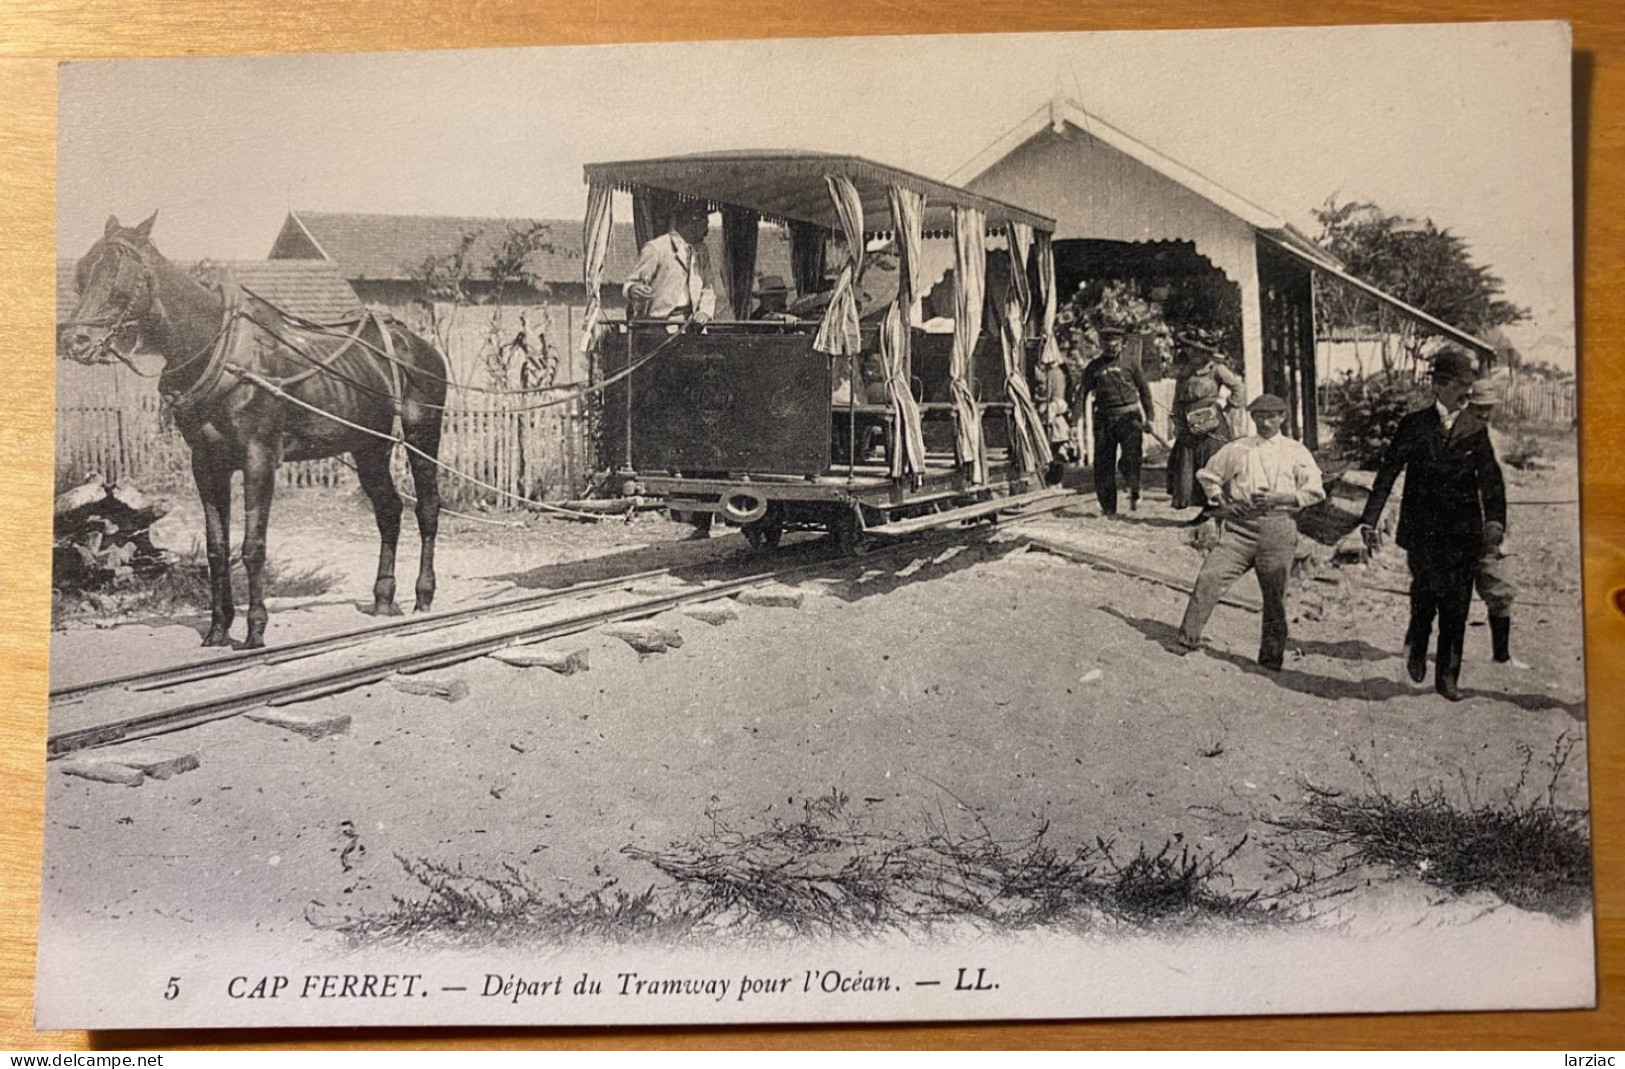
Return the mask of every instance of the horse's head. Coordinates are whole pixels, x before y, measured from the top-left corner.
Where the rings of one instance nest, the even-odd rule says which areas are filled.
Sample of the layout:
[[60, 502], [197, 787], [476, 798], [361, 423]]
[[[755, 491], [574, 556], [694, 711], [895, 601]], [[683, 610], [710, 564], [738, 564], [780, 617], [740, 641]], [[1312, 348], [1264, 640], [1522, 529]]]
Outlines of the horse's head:
[[116, 359], [127, 360], [139, 343], [142, 322], [158, 309], [156, 260], [160, 256], [149, 238], [157, 213], [133, 228], [122, 227], [115, 216], [108, 219], [103, 237], [78, 261], [75, 282], [79, 300], [69, 320], [58, 327], [58, 353], [85, 364], [109, 363]]

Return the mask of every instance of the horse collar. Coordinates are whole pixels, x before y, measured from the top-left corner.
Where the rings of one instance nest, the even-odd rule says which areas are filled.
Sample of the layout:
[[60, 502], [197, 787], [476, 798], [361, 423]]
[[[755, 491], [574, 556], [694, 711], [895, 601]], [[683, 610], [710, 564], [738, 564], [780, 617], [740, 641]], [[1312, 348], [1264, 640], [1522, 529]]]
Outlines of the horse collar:
[[[226, 354], [230, 351], [237, 321], [241, 316], [235, 291], [228, 293], [222, 286], [223, 308], [221, 326], [213, 339], [203, 348], [171, 368], [166, 368], [159, 382], [160, 393], [167, 407], [178, 416], [183, 416], [189, 411], [214, 398], [217, 394], [227, 367]], [[205, 361], [197, 376], [189, 386], [165, 388], [162, 379], [182, 370], [200, 359]]]

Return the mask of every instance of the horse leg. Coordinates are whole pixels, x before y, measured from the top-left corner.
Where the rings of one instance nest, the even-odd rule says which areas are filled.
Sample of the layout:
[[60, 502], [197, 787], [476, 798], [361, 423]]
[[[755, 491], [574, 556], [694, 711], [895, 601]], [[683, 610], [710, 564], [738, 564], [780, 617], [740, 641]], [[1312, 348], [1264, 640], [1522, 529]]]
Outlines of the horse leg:
[[401, 615], [395, 603], [396, 584], [395, 562], [403, 503], [394, 485], [390, 469], [391, 443], [382, 442], [352, 452], [362, 488], [371, 503], [380, 537], [380, 545], [372, 614], [383, 616]]
[[262, 648], [269, 614], [264, 602], [264, 569], [267, 558], [267, 536], [269, 513], [274, 489], [277, 459], [274, 447], [260, 442], [251, 442], [248, 447], [244, 473], [245, 520], [242, 556], [248, 582], [248, 632], [244, 649]]
[[205, 523], [206, 550], [210, 581], [210, 628], [203, 643], [205, 647], [230, 646], [229, 631], [234, 619], [234, 601], [231, 583], [229, 530], [232, 468], [206, 449], [194, 448], [191, 455], [192, 470], [203, 508]]
[[403, 424], [404, 437], [412, 448], [407, 453], [417, 499], [415, 510], [421, 545], [419, 574], [416, 581], [414, 612], [430, 611], [436, 588], [434, 557], [440, 507], [437, 465], [429, 458], [437, 456], [441, 429], [438, 412], [433, 412], [421, 423]]

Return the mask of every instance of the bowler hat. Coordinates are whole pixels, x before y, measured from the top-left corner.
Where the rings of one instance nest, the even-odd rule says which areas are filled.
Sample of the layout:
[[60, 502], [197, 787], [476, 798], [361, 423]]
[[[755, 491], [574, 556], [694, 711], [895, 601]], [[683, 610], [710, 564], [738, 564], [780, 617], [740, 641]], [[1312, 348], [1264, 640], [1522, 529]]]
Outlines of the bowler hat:
[[784, 278], [776, 274], [762, 275], [756, 287], [757, 294], [785, 294], [790, 290]]
[[1477, 378], [1477, 362], [1463, 350], [1448, 347], [1434, 355], [1431, 375], [1433, 379], [1469, 383]]
[[1488, 379], [1478, 379], [1472, 385], [1467, 398], [1467, 403], [1473, 405], [1493, 406], [1498, 404], [1500, 399], [1497, 389]]
[[1285, 414], [1288, 410], [1288, 406], [1285, 400], [1275, 395], [1266, 393], [1255, 398], [1248, 406], [1248, 410], [1252, 415], [1269, 414]]

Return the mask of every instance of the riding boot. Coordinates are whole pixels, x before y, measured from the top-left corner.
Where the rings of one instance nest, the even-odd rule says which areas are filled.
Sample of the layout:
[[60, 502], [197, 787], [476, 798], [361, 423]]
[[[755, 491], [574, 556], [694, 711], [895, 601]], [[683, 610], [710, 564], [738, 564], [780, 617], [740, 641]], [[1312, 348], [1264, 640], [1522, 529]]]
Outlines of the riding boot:
[[1509, 616], [1490, 616], [1489, 621], [1493, 647], [1493, 660], [1500, 663], [1506, 663], [1511, 661], [1510, 647], [1510, 629], [1511, 621]]
[[1461, 700], [1458, 684], [1462, 660], [1462, 651], [1460, 643], [1447, 635], [1448, 628], [1441, 628], [1436, 654], [1436, 692], [1452, 702]]
[[1410, 621], [1403, 650], [1408, 676], [1415, 683], [1424, 683], [1427, 673], [1427, 649], [1433, 620], [1413, 615]]

